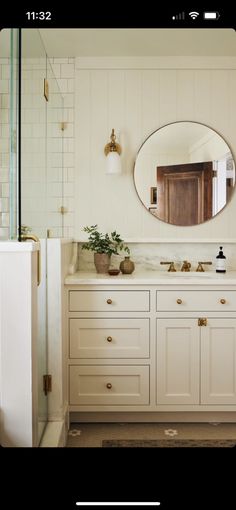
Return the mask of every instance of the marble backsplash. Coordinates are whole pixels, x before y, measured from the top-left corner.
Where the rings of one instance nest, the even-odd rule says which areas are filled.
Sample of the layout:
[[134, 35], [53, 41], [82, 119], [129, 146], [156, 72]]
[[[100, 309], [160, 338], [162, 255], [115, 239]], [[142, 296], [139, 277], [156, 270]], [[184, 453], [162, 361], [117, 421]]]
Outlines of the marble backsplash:
[[[130, 251], [130, 257], [135, 264], [136, 271], [150, 270], [153, 271], [167, 271], [168, 267], [160, 265], [160, 261], [174, 261], [176, 269], [179, 271], [184, 260], [188, 260], [191, 264], [191, 271], [195, 271], [199, 261], [212, 261], [212, 265], [205, 266], [205, 271], [215, 271], [215, 267], [216, 257], [219, 251], [220, 243], [170, 243], [132, 243], [128, 244]], [[78, 256], [78, 269], [82, 271], [94, 271], [93, 253], [86, 250], [82, 250], [81, 243], [79, 243]], [[227, 271], [236, 270], [236, 243], [228, 243], [223, 245], [223, 250], [226, 257], [226, 267]], [[123, 252], [121, 256], [116, 256], [112, 255], [111, 260], [111, 268], [118, 268], [121, 261], [127, 253]]]

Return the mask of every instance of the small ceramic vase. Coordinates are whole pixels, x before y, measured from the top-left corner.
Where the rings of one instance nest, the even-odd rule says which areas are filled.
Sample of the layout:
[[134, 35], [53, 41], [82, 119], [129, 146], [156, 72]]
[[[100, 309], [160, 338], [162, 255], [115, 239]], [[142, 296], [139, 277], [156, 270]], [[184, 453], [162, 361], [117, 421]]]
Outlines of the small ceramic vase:
[[134, 262], [132, 260], [131, 261], [129, 256], [125, 256], [124, 260], [120, 263], [120, 269], [123, 274], [130, 274], [134, 271], [135, 267]]

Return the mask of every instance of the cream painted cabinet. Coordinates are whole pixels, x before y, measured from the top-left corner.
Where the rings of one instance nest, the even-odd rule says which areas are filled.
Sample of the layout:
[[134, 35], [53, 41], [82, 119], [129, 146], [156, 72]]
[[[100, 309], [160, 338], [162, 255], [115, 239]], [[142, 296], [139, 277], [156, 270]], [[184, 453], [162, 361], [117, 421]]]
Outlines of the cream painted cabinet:
[[[136, 413], [133, 419], [144, 418], [146, 412], [154, 413], [151, 419], [161, 421], [165, 413], [180, 412], [183, 421], [183, 412], [198, 412], [199, 421], [204, 421], [204, 413], [236, 412], [236, 285], [209, 285], [149, 284], [132, 283], [115, 285], [108, 284], [104, 278], [103, 283], [79, 284], [69, 285], [67, 289], [68, 379], [69, 410], [83, 413], [84, 420], [87, 413], [113, 413], [112, 419], [118, 420], [118, 413], [129, 413]], [[104, 415], [104, 421], [111, 420], [111, 416]]]
[[167, 318], [169, 319], [157, 319], [157, 404], [218, 404], [223, 405], [236, 404], [236, 320], [232, 318], [205, 318], [203, 325], [198, 324], [198, 318], [190, 319]]
[[103, 289], [97, 287], [93, 290], [85, 289], [68, 290], [68, 331], [69, 371], [68, 375], [69, 389], [69, 402], [71, 411], [95, 411], [138, 409], [146, 409], [150, 402], [150, 291], [113, 288]]
[[232, 404], [236, 404], [236, 318], [225, 318], [208, 318], [206, 327], [200, 327], [201, 347], [201, 404], [218, 404], [223, 405]]
[[179, 319], [171, 318], [167, 319], [157, 319], [157, 404], [199, 404], [199, 376], [200, 344], [199, 331], [195, 324], [198, 319]]
[[145, 404], [149, 404], [149, 366], [121, 366], [117, 365], [109, 366], [100, 365], [92, 366], [77, 366], [75, 365], [70, 367], [70, 401], [72, 405], [102, 405], [107, 406]]
[[236, 305], [236, 294], [235, 290], [224, 289], [208, 290], [201, 289], [187, 290], [180, 286], [180, 289], [162, 290], [156, 292], [157, 328], [157, 404], [186, 404], [209, 405], [214, 404], [225, 405], [236, 404], [236, 321], [235, 317]]

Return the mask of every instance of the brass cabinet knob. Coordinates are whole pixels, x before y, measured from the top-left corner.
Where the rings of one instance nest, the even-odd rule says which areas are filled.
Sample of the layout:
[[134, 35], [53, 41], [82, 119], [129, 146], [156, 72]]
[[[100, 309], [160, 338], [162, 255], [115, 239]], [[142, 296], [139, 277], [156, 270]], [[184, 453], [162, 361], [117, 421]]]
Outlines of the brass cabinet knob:
[[106, 387], [108, 388], [106, 389], [111, 389], [112, 388], [112, 384], [111, 383], [107, 383]]
[[107, 304], [112, 304], [112, 299], [107, 299]]
[[107, 339], [108, 342], [112, 342], [112, 337], [110, 336], [108, 336]]
[[207, 326], [207, 318], [199, 318], [198, 321], [198, 326]]
[[182, 304], [182, 299], [178, 299], [176, 300], [177, 304]]
[[227, 303], [226, 302], [226, 299], [222, 299], [224, 298], [220, 299], [220, 303], [223, 304]]

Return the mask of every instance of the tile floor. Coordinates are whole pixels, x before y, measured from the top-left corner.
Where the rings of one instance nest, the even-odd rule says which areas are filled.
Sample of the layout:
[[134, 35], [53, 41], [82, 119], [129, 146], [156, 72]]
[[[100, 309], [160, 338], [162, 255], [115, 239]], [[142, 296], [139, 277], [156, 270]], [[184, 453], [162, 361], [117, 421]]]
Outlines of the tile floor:
[[210, 423], [146, 423], [84, 423], [80, 424], [72, 422], [68, 435], [67, 447], [102, 447], [102, 440], [113, 439], [171, 439], [172, 437], [175, 439], [236, 439], [236, 424], [230, 423], [217, 423], [214, 422]]

